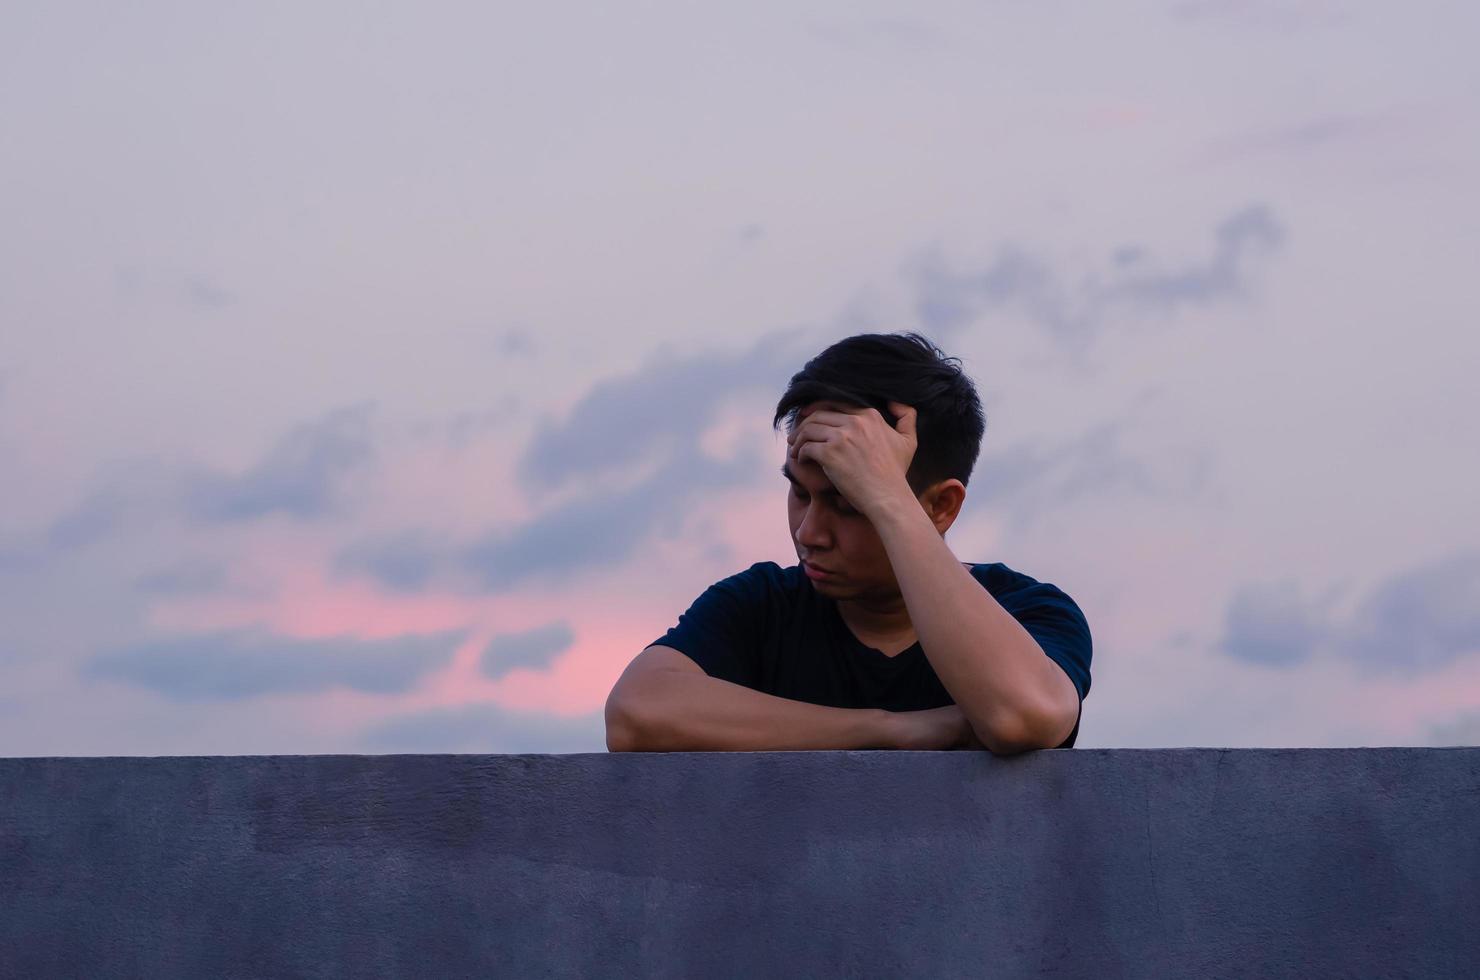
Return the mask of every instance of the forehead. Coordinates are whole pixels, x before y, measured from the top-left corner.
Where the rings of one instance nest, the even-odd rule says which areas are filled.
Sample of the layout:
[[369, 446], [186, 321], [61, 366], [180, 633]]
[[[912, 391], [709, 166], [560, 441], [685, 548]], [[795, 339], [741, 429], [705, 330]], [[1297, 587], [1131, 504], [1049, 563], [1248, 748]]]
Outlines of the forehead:
[[824, 494], [836, 492], [825, 472], [820, 465], [808, 460], [796, 460], [788, 457], [781, 467], [781, 472], [788, 480], [798, 483], [810, 493]]

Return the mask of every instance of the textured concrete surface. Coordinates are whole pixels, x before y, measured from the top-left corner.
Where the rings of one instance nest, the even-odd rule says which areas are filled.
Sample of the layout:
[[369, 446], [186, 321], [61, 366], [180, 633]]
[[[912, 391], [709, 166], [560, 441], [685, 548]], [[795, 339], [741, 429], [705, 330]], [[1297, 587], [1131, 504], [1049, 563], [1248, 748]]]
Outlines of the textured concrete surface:
[[0, 969], [6, 977], [262, 977], [657, 976], [1456, 977], [1480, 974], [1480, 748], [1308, 750], [1070, 750], [999, 759], [984, 753], [851, 752], [633, 755], [348, 756], [0, 759]]

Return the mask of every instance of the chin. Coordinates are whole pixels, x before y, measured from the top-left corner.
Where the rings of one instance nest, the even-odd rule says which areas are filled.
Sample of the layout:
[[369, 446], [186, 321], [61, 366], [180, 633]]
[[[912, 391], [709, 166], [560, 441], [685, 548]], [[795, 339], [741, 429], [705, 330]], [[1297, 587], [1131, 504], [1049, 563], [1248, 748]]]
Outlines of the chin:
[[809, 583], [816, 592], [830, 598], [846, 598], [849, 592], [846, 586], [837, 582], [814, 581], [809, 579]]

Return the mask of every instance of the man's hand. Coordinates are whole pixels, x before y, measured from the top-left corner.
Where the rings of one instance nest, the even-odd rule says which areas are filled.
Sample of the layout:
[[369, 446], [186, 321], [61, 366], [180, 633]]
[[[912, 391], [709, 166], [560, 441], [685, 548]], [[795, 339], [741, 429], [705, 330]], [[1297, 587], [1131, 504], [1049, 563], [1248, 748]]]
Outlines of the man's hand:
[[954, 703], [939, 708], [891, 713], [890, 718], [894, 727], [892, 743], [897, 750], [917, 750], [984, 749], [961, 708]]
[[915, 498], [905, 476], [917, 446], [915, 427], [917, 414], [914, 407], [890, 401], [889, 408], [898, 418], [897, 428], [891, 428], [878, 411], [871, 408], [818, 408], [799, 416], [796, 427], [788, 436], [788, 458], [814, 462], [821, 467], [837, 491], [855, 508], [868, 516], [876, 508], [904, 497]]

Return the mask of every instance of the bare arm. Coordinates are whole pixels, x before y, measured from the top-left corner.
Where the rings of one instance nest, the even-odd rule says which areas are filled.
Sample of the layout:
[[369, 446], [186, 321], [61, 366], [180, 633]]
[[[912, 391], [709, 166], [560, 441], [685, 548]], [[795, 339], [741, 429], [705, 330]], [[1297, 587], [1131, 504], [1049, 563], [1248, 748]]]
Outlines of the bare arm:
[[694, 661], [675, 649], [655, 644], [638, 655], [619, 678], [604, 707], [609, 751], [770, 751], [830, 749], [944, 749], [969, 746], [973, 740], [963, 712], [954, 705], [927, 711], [894, 713], [881, 709], [851, 709], [817, 705], [774, 696], [707, 675]]
[[1056, 747], [1068, 737], [1079, 713], [1079, 693], [1065, 671], [1043, 651], [1035, 639], [959, 562], [919, 503], [912, 498], [893, 507], [879, 507], [872, 518], [888, 553], [919, 640], [934, 671], [955, 702], [963, 707], [981, 741], [995, 754], [1011, 754], [1027, 750]]

